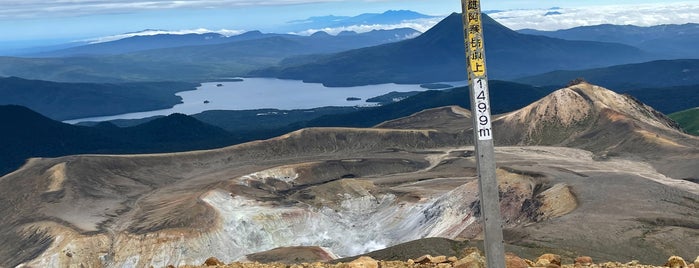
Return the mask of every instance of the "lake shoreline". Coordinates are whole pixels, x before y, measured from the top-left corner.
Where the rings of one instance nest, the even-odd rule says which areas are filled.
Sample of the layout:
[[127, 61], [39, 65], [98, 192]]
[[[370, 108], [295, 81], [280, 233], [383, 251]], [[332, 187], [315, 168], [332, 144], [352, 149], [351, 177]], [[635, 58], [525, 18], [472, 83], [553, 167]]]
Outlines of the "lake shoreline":
[[[227, 110], [238, 111], [264, 109], [293, 110], [318, 108], [323, 107], [351, 107], [376, 106], [376, 103], [367, 102], [367, 100], [393, 92], [420, 92], [428, 90], [419, 84], [410, 85], [400, 84], [385, 84], [350, 87], [327, 87], [319, 83], [308, 83], [298, 80], [288, 80], [273, 78], [242, 78], [232, 80], [223, 78], [222, 81], [206, 82], [202, 84], [194, 90], [182, 91], [174, 94], [182, 98], [182, 103], [177, 104], [170, 108], [157, 110], [67, 120], [63, 123], [75, 124], [82, 122], [98, 122], [122, 119], [139, 119], [157, 116], [165, 116], [175, 113], [180, 113], [190, 115], [212, 110]], [[459, 84], [464, 82], [453, 82]]]

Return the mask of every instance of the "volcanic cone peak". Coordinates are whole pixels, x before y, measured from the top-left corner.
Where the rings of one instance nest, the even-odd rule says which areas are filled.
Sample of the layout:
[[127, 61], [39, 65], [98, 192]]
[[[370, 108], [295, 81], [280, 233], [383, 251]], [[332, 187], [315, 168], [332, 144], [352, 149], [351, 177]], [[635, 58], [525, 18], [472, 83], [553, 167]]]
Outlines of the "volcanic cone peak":
[[663, 115], [652, 108], [627, 95], [618, 94], [608, 89], [598, 86], [586, 83], [581, 83], [555, 91], [546, 97], [518, 111], [505, 116], [503, 119], [507, 121], [515, 120], [540, 122], [545, 121], [557, 121], [562, 125], [568, 127], [586, 119], [590, 116], [609, 110], [622, 115], [625, 117], [636, 119], [660, 128], [671, 128], [675, 129], [675, 125]]
[[544, 145], [567, 144], [590, 133], [609, 127], [608, 124], [614, 124], [618, 128], [624, 125], [625, 131], [634, 131], [642, 129], [652, 129], [654, 133], [661, 132], [670, 132], [674, 134], [681, 134], [676, 123], [651, 107], [640, 102], [631, 96], [619, 94], [602, 87], [583, 82], [558, 90], [539, 100], [517, 111], [502, 116], [496, 119], [495, 125], [505, 129], [501, 142], [507, 144], [537, 144]]

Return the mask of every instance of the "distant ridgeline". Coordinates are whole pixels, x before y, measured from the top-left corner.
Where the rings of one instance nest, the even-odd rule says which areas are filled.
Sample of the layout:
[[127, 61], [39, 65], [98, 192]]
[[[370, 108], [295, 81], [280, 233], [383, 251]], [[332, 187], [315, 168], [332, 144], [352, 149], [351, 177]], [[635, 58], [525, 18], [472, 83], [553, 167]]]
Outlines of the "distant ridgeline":
[[[279, 110], [231, 111], [210, 111], [191, 116], [176, 114], [151, 120], [135, 126], [120, 128], [110, 123], [103, 123], [92, 126], [76, 126], [55, 121], [24, 107], [12, 105], [0, 106], [0, 125], [14, 126], [0, 134], [0, 155], [3, 165], [0, 169], [0, 173], [8, 172], [16, 168], [28, 157], [52, 157], [64, 155], [87, 153], [128, 153], [165, 152], [213, 148], [259, 139], [265, 139], [284, 134], [304, 127], [317, 126], [354, 126], [369, 127], [384, 121], [410, 115], [425, 109], [449, 105], [469, 106], [465, 87], [452, 90], [423, 92], [399, 102], [373, 108], [365, 108], [358, 111], [354, 108], [321, 108], [275, 113]], [[498, 112], [505, 112], [519, 108], [543, 96], [553, 89], [534, 87], [515, 83], [494, 81], [492, 85], [493, 92], [501, 92], [500, 97], [493, 97], [500, 101], [493, 109]], [[0, 81], [9, 86], [14, 81], [26, 89], [31, 85], [47, 85], [58, 89], [55, 94], [70, 94], [69, 88], [72, 84], [66, 84], [25, 80], [17, 78], [5, 78]], [[51, 100], [51, 94], [40, 96], [41, 91], [37, 89], [28, 89], [32, 96], [37, 96], [34, 105], [46, 105], [44, 109], [52, 112], [58, 110], [59, 101], [43, 104], [41, 99]], [[62, 106], [65, 114], [80, 113], [66, 108], [75, 106]], [[101, 87], [91, 84], [76, 84], [95, 90], [89, 86]], [[84, 102], [85, 107], [99, 106]], [[106, 87], [119, 87], [114, 85], [106, 85]]]
[[[308, 245], [322, 246], [327, 255], [352, 256], [432, 236], [472, 242], [481, 236], [477, 173], [473, 149], [464, 146], [473, 143], [471, 112], [455, 105], [424, 110], [428, 105], [407, 109], [418, 101], [438, 105], [464, 101], [465, 87], [449, 91], [428, 91], [397, 103], [367, 110], [408, 115], [378, 124], [371, 128], [308, 128], [275, 138], [213, 150], [190, 151], [185, 153], [117, 156], [113, 155], [84, 155], [34, 159], [19, 171], [0, 178], [0, 198], [6, 206], [0, 206], [0, 248], [0, 266], [65, 266], [82, 263], [111, 266], [160, 266], [201, 263], [210, 255], [229, 263], [274, 248], [277, 257], [290, 242], [306, 239]], [[583, 82], [551, 92], [519, 109], [493, 116], [493, 138], [496, 144], [504, 226], [513, 235], [508, 243], [537, 257], [543, 251], [563, 255], [537, 259], [535, 267], [568, 262], [582, 253], [597, 261], [637, 259], [645, 263], [664, 263], [669, 255], [696, 256], [699, 246], [693, 239], [699, 235], [698, 201], [699, 138], [682, 133], [674, 121], [634, 98]], [[53, 153], [104, 148], [148, 146], [153, 150], [210, 141], [231, 134], [184, 115], [174, 115], [122, 130], [106, 122], [93, 128], [66, 125], [48, 119], [20, 106], [1, 106], [0, 124], [13, 126], [2, 130], [0, 148], [27, 155], [39, 155], [37, 149], [51, 149]], [[425, 242], [426, 248], [457, 251], [453, 243], [419, 241], [398, 249], [404, 255]], [[493, 81], [492, 89], [505, 85], [525, 92], [539, 88]], [[413, 263], [434, 262], [418, 257], [424, 254], [453, 255], [447, 251], [438, 254], [420, 250]], [[447, 265], [447, 256], [439, 256], [440, 266]], [[254, 116], [274, 116], [271, 110]]]
[[12, 104], [25, 106], [55, 120], [63, 120], [154, 110], [169, 108], [181, 102], [181, 98], [175, 95], [176, 92], [191, 90], [195, 90], [199, 83], [175, 82], [150, 82], [128, 83], [64, 83], [36, 80], [29, 80], [16, 77], [0, 78], [0, 105]]
[[139, 153], [184, 151], [219, 147], [236, 143], [241, 140], [231, 134], [217, 127], [208, 125], [185, 115], [175, 114], [148, 122], [134, 127], [124, 128], [119, 128], [109, 123], [103, 123], [94, 127], [76, 126], [55, 121], [41, 115], [24, 107], [12, 105], [0, 105], [0, 125], [6, 126], [0, 134], [0, 174], [4, 174], [18, 168], [28, 157], [54, 157], [66, 155], [90, 153]]
[[[469, 108], [467, 87], [461, 87], [448, 90], [430, 90], [416, 94], [401, 101], [376, 107], [359, 108], [351, 107], [326, 107], [289, 111], [266, 109], [246, 111], [209, 111], [189, 116], [178, 114], [164, 117], [141, 120], [118, 120], [113, 123], [93, 123], [89, 126], [75, 126], [54, 121], [28, 109], [15, 105], [0, 106], [0, 125], [12, 126], [0, 134], [0, 155], [1, 161], [0, 174], [14, 170], [29, 157], [52, 157], [64, 155], [88, 153], [141, 153], [182, 151], [213, 148], [273, 137], [306, 127], [371, 127], [383, 122], [411, 115], [423, 110], [437, 107], [454, 105]], [[554, 86], [538, 87], [510, 82], [494, 80], [490, 83], [493, 114], [500, 114], [519, 109], [537, 100], [559, 88]], [[699, 95], [689, 87], [678, 87], [675, 94], [663, 94], [661, 89], [634, 90], [627, 92], [644, 103], [654, 101], [667, 104], [655, 108], [659, 110], [688, 106], [694, 103]], [[674, 117], [690, 133], [697, 127], [692, 124], [699, 121], [694, 109], [686, 114], [679, 114]], [[9, 81], [26, 81], [8, 77]]]
[[169, 35], [137, 36], [110, 42], [92, 44], [56, 51], [42, 53], [31, 57], [0, 57], [0, 75], [68, 82], [88, 82], [181, 81], [198, 82], [215, 80], [222, 77], [246, 76], [250, 71], [273, 66], [288, 58], [301, 55], [334, 53], [347, 50], [378, 45], [405, 39], [420, 33], [407, 27], [389, 30], [376, 30], [364, 33], [346, 34], [333, 36], [326, 33], [320, 33], [309, 36], [287, 34], [265, 33], [253, 31], [238, 35], [227, 37], [215, 34], [197, 35]]
[[[461, 15], [452, 14], [426, 32], [416, 38], [384, 45], [352, 50], [324, 56], [315, 56], [312, 61], [298, 61], [263, 70], [253, 71], [252, 75], [269, 76], [290, 79], [298, 79], [310, 82], [318, 82], [331, 86], [344, 86], [389, 83], [420, 83], [450, 81], [459, 81], [465, 78], [465, 59]], [[489, 77], [496, 79], [510, 79], [563, 69], [580, 69], [652, 60], [657, 58], [654, 54], [623, 44], [587, 41], [574, 41], [519, 33], [509, 29], [484, 14], [483, 25], [488, 55]]]

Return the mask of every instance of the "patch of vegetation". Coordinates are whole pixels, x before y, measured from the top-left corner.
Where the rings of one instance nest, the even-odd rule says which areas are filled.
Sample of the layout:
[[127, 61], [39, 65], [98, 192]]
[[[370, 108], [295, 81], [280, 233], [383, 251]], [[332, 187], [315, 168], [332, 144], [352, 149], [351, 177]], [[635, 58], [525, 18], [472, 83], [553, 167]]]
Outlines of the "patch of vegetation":
[[699, 107], [690, 109], [670, 114], [669, 117], [678, 123], [687, 133], [692, 135], [699, 136]]

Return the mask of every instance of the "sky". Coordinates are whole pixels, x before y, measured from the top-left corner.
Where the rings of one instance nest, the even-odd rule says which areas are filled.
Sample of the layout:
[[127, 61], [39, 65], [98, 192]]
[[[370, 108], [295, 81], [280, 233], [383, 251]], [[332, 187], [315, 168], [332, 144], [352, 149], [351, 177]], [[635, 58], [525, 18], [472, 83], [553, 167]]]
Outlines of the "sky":
[[[364, 13], [381, 13], [388, 10], [410, 10], [430, 15], [445, 16], [453, 12], [460, 12], [460, 1], [448, 0], [0, 0], [0, 47], [43, 45], [72, 41], [86, 40], [149, 29], [201, 31], [205, 29], [224, 32], [231, 34], [252, 30], [274, 32], [275, 28], [289, 21], [327, 15], [355, 16]], [[503, 12], [490, 13], [495, 19], [513, 29], [530, 28], [550, 30], [605, 23], [620, 24], [632, 24], [642, 26], [667, 23], [699, 22], [699, 0], [650, 1], [638, 0], [633, 1], [621, 0], [613, 1], [614, 5], [609, 5], [610, 1], [588, 0], [509, 0], [482, 0], [482, 10], [498, 10]], [[561, 14], [554, 16], [543, 16], [555, 6]], [[425, 30], [439, 20], [420, 22]]]

